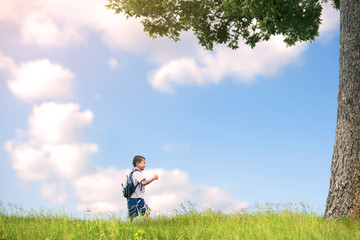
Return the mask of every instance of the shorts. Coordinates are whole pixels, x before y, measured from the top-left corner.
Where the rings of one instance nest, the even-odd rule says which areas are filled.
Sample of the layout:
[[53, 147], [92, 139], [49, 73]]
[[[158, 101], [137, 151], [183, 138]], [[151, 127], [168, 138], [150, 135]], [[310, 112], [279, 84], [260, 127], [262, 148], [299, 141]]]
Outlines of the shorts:
[[145, 202], [143, 198], [129, 198], [128, 201], [129, 218], [130, 217], [136, 217], [140, 214], [142, 217], [146, 212], [150, 212], [150, 209]]

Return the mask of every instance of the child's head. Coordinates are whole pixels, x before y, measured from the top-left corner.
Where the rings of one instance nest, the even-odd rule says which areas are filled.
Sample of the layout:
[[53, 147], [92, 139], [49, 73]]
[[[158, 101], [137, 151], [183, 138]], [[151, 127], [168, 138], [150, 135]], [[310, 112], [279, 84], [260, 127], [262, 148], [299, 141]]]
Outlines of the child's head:
[[144, 157], [140, 155], [136, 155], [133, 160], [133, 166], [136, 167], [137, 167], [137, 164], [139, 164], [143, 161], [145, 161], [145, 157]]

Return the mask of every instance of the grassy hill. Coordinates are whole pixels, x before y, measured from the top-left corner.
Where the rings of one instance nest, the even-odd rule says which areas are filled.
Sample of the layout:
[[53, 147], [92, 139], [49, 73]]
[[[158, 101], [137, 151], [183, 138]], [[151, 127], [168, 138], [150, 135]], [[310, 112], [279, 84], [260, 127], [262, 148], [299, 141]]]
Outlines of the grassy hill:
[[347, 219], [323, 220], [321, 216], [296, 209], [274, 209], [273, 206], [250, 212], [241, 212], [230, 214], [224, 214], [209, 209], [201, 212], [186, 209], [173, 216], [163, 216], [151, 218], [144, 222], [140, 219], [131, 222], [118, 218], [114, 215], [105, 217], [84, 217], [80, 219], [67, 216], [63, 214], [40, 213], [8, 212], [0, 211], [0, 239], [118, 239], [207, 239], [245, 239], [249, 240], [270, 239], [294, 239], [299, 240], [304, 239], [337, 239], [360, 239], [360, 221]]

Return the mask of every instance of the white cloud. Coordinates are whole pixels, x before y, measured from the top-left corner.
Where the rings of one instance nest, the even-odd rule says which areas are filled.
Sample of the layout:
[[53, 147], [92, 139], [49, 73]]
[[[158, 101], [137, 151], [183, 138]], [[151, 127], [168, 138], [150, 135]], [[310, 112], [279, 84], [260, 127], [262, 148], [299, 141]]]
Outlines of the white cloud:
[[183, 33], [181, 42], [176, 43], [166, 38], [160, 38], [154, 41], [144, 34], [143, 27], [138, 19], [131, 18], [127, 19], [123, 14], [119, 14], [115, 15], [113, 10], [107, 10], [105, 6], [106, 2], [102, 0], [34, 0], [30, 1], [20, 0], [6, 1], [8, 0], [0, 0], [7, 3], [0, 6], [4, 6], [7, 10], [5, 15], [0, 16], [0, 21], [12, 21], [18, 25], [20, 30], [22, 41], [27, 44], [46, 48], [55, 47], [53, 48], [63, 47], [85, 41], [89, 32], [97, 32], [105, 43], [111, 48], [141, 54], [147, 53], [152, 62], [159, 63], [171, 59], [178, 55], [187, 56], [191, 56], [194, 48], [198, 49], [197, 40], [193, 37], [191, 33]]
[[[18, 14], [18, 20], [16, 21], [20, 26], [22, 38], [23, 42], [27, 44], [34, 44], [43, 47], [64, 47], [72, 43], [76, 43], [84, 41], [86, 38], [86, 27], [94, 22], [88, 22], [89, 19], [94, 18], [94, 4], [100, 2], [95, 0], [91, 1], [72, 1], [66, 0], [62, 1], [54, 0], [49, 1], [45, 0], [33, 0], [28, 6], [26, 11], [24, 11], [22, 15]], [[21, 0], [14, 0], [13, 7]]]
[[18, 22], [22, 15], [23, 16], [28, 12], [34, 4], [34, 2], [33, 1], [23, 0], [11, 0], [13, 1], [5, 0], [0, 0], [0, 7], [1, 5], [0, 12], [0, 21], [13, 21]]
[[30, 129], [29, 132], [31, 139], [42, 143], [65, 144], [81, 142], [83, 137], [82, 133], [83, 129], [91, 124], [93, 119], [93, 114], [91, 111], [87, 110], [80, 112], [80, 105], [73, 103], [60, 104], [53, 102], [48, 102], [34, 107], [32, 116], [29, 119], [29, 125]]
[[51, 178], [52, 173], [52, 164], [47, 160], [46, 152], [38, 148], [28, 144], [22, 144], [15, 141], [8, 141], [5, 145], [5, 149], [10, 153], [11, 157], [11, 164], [20, 179], [27, 180], [31, 180], [42, 181]]
[[68, 198], [68, 194], [66, 192], [66, 188], [64, 183], [53, 182], [47, 183], [49, 182], [43, 182], [41, 188], [41, 194], [42, 198], [56, 204], [64, 204]]
[[322, 23], [319, 30], [320, 34], [319, 40], [321, 41], [325, 41], [325, 42], [334, 37], [339, 30], [340, 28], [340, 16], [339, 11], [333, 8], [333, 6], [329, 3], [325, 3], [327, 4], [323, 4], [322, 21]]
[[7, 84], [11, 92], [18, 98], [24, 101], [30, 101], [28, 102], [43, 100], [62, 100], [72, 98], [73, 96], [72, 90], [74, 85], [73, 80], [75, 76], [71, 71], [56, 63], [52, 63], [47, 59], [43, 59], [21, 63], [18, 67], [12, 58], [4, 55], [0, 52], [0, 69], [7, 71], [9, 75], [7, 82]]
[[205, 77], [210, 77], [207, 73], [205, 68], [198, 66], [196, 62], [193, 58], [179, 58], [181, 59], [172, 60], [163, 64], [158, 70], [156, 70], [148, 75], [148, 79], [150, 83], [155, 89], [166, 92], [171, 93], [173, 92], [173, 86], [171, 86], [175, 84], [182, 85], [200, 85], [204, 84], [205, 79], [213, 80]]
[[246, 202], [239, 202], [231, 198], [229, 194], [226, 192], [216, 187], [211, 187], [197, 186], [193, 188], [193, 194], [195, 197], [199, 205], [203, 208], [210, 208], [220, 210], [226, 213], [231, 213], [248, 207], [248, 203]]
[[90, 156], [98, 152], [98, 147], [94, 144], [81, 143], [79, 144], [61, 144], [63, 145], [55, 144], [47, 144], [42, 147], [43, 151], [47, 153], [47, 161], [50, 161], [52, 163], [52, 167], [55, 171], [58, 176], [69, 179], [94, 171], [96, 167], [92, 165], [90, 161]]
[[[107, 213], [112, 212], [114, 213], [119, 211], [120, 208], [121, 210], [123, 206], [118, 202], [114, 202], [110, 203], [107, 201], [108, 202], [104, 202], [86, 203], [88, 204], [82, 203], [77, 205], [77, 210], [82, 211], [88, 211], [96, 213]], [[122, 211], [125, 217], [126, 215], [126, 211]]]
[[233, 211], [248, 207], [247, 202], [240, 202], [231, 198], [228, 193], [216, 187], [212, 187], [193, 185], [190, 181], [186, 172], [176, 169], [172, 170], [158, 169], [149, 169], [144, 172], [148, 178], [153, 176], [155, 174], [159, 174], [159, 180], [153, 184], [147, 185], [146, 194], [149, 201], [149, 205], [155, 213], [166, 214], [170, 214], [179, 207], [179, 205], [188, 201], [195, 201], [196, 209], [201, 210], [210, 207], [213, 209], [221, 210], [227, 213], [233, 212]]
[[9, 58], [11, 57], [4, 56], [1, 52], [0, 50], [0, 69], [5, 70], [10, 73], [15, 72], [17, 68], [16, 64], [14, 63], [13, 59]]
[[107, 168], [90, 175], [85, 175], [81, 177], [74, 180], [73, 185], [79, 200], [86, 203], [103, 202], [107, 201], [111, 202], [120, 200], [122, 198], [121, 184], [125, 175], [131, 170], [119, 170], [115, 168]]
[[[199, 210], [210, 206], [216, 209], [222, 210], [226, 212], [230, 212], [247, 207], [247, 203], [238, 201], [231, 199], [227, 193], [215, 187], [197, 186], [193, 186], [190, 182], [186, 172], [176, 169], [171, 170], [159, 169], [149, 169], [144, 171], [145, 177], [150, 178], [155, 174], [160, 175], [158, 180], [146, 186], [146, 202], [152, 210], [153, 214], [170, 214], [183, 203], [190, 200], [195, 200]], [[93, 174], [84, 176], [73, 181], [73, 185], [80, 202], [77, 207], [80, 210], [91, 209], [89, 210], [104, 212], [121, 210], [124, 214], [127, 212], [126, 200], [122, 195], [120, 184], [124, 179], [126, 175], [130, 172], [130, 169], [120, 170], [114, 168], [102, 169]]]
[[152, 177], [155, 173], [159, 175], [159, 180], [156, 182], [149, 185], [146, 190], [147, 197], [150, 207], [154, 212], [164, 214], [169, 214], [182, 203], [186, 201], [191, 200], [191, 191], [192, 187], [190, 181], [186, 172], [176, 169], [172, 170], [158, 169], [149, 169], [144, 172], [144, 175], [148, 178]]
[[26, 134], [28, 139], [20, 139], [9, 141], [5, 144], [5, 148], [11, 155], [11, 163], [19, 178], [26, 180], [34, 180], [41, 181], [58, 178], [65, 179], [70, 179], [94, 171], [95, 167], [91, 164], [90, 156], [98, 152], [98, 147], [94, 144], [84, 143], [82, 130], [92, 122], [92, 113], [89, 111], [80, 112], [80, 107], [76, 104], [71, 103], [65, 104], [58, 104], [51, 102], [49, 103], [44, 103], [39, 106], [34, 106], [33, 112], [29, 119], [29, 129]]
[[256, 76], [269, 76], [274, 74], [286, 65], [292, 62], [298, 62], [301, 55], [307, 48], [307, 44], [299, 44], [294, 47], [286, 47], [282, 40], [282, 37], [273, 37], [270, 41], [259, 43], [257, 47], [253, 49], [244, 44], [240, 44], [239, 50], [232, 50], [224, 46], [216, 46], [213, 52], [199, 52], [191, 58], [183, 58], [175, 59], [169, 62], [164, 63], [161, 67], [148, 75], [148, 79], [150, 83], [155, 89], [171, 93], [176, 85], [194, 85], [201, 86], [211, 84], [217, 84], [222, 81], [227, 77], [231, 77], [247, 83], [254, 81]]
[[19, 25], [23, 42], [27, 44], [34, 44], [43, 47], [64, 47], [69, 44], [82, 42], [86, 39], [88, 30], [95, 30], [101, 33], [103, 39], [108, 45], [136, 51], [146, 48], [146, 44], [138, 44], [141, 42], [152, 42], [149, 38], [143, 34], [141, 25], [138, 20], [131, 19], [127, 20], [123, 15], [114, 15], [112, 11], [108, 11], [105, 6], [106, 2], [102, 0], [79, 0], [75, 1], [69, 0], [34, 0], [30, 1], [20, 0], [1, 0], [0, 21], [13, 21]]
[[166, 152], [175, 151], [185, 151], [189, 149], [190, 149], [191, 145], [190, 143], [182, 143], [184, 144], [176, 143], [173, 143], [169, 144], [165, 144], [161, 146], [162, 150]]
[[78, 31], [71, 26], [65, 26], [61, 28], [56, 22], [56, 20], [47, 14], [43, 11], [41, 12], [33, 12], [27, 15], [24, 19], [23, 23], [21, 27], [21, 32], [24, 42], [30, 44], [36, 44], [43, 47], [55, 47], [64, 46], [72, 42], [79, 42], [83, 41], [85, 37]]
[[11, 77], [7, 83], [10, 90], [15, 96], [25, 101], [31, 101], [49, 99], [64, 99], [72, 97], [72, 91], [74, 74], [60, 65], [51, 63], [48, 59], [26, 62], [28, 63], [23, 63], [18, 67], [15, 66], [10, 59], [2, 58], [6, 61], [2, 64], [11, 71]]

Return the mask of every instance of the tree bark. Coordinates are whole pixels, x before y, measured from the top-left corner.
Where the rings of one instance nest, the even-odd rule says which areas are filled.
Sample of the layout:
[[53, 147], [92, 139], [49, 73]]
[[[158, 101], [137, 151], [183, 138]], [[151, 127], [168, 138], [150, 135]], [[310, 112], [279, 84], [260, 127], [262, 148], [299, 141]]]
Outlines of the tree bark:
[[335, 140], [331, 168], [331, 172], [329, 192], [327, 200], [324, 218], [334, 218], [339, 217], [360, 218], [360, 0], [340, 0], [340, 42], [338, 103], [337, 122]]

